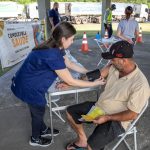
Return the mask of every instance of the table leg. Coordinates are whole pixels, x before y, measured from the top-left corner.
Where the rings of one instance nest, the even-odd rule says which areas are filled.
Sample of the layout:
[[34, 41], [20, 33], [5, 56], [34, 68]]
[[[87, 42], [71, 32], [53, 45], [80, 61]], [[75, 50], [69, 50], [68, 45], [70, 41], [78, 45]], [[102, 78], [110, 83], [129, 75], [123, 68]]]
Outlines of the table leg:
[[97, 89], [96, 92], [97, 102], [99, 98], [99, 89]]
[[52, 102], [51, 95], [49, 93], [48, 96], [49, 108], [50, 120], [51, 134], [52, 139], [52, 143], [54, 143], [54, 139], [53, 130], [53, 122], [52, 118], [53, 120], [52, 115]]
[[78, 92], [76, 92], [75, 94], [75, 98], [77, 105], [79, 103]]

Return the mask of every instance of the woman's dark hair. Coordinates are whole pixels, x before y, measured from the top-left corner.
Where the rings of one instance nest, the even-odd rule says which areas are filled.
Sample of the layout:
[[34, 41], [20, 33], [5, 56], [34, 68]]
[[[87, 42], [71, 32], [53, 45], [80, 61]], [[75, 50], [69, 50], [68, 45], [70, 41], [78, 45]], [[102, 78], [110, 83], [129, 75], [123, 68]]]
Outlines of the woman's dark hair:
[[33, 49], [34, 50], [46, 49], [51, 48], [58, 48], [62, 46], [62, 42], [61, 41], [62, 37], [65, 37], [66, 39], [76, 34], [76, 30], [70, 23], [66, 22], [62, 22], [58, 24], [57, 24], [52, 33], [49, 39], [45, 42], [38, 46]]
[[125, 10], [126, 18], [128, 20], [133, 12], [133, 8], [131, 6], [127, 6]]

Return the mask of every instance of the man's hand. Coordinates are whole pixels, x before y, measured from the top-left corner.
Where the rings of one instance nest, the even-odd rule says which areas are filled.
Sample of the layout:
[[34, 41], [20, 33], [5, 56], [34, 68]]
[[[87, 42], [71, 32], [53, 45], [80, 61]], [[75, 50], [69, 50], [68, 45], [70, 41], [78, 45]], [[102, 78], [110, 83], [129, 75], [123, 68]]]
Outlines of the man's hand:
[[94, 121], [93, 119], [93, 123], [98, 124], [102, 124], [110, 120], [110, 117], [108, 115], [104, 115], [104, 116], [97, 117]]

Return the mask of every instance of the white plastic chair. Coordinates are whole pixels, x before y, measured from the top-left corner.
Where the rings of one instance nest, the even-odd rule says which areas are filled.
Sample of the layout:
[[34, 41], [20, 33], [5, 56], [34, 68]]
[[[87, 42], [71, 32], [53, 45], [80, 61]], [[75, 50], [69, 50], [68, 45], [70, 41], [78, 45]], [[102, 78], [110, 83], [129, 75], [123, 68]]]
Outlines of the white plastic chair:
[[147, 101], [141, 112], [140, 112], [138, 116], [131, 124], [123, 134], [119, 135], [120, 138], [121, 136], [121, 138], [112, 149], [112, 150], [116, 150], [121, 143], [124, 142], [126, 146], [129, 150], [133, 150], [131, 148], [125, 139], [127, 136], [128, 135], [129, 135], [133, 134], [134, 142], [134, 150], [137, 150], [137, 139], [136, 132], [137, 134], [136, 124], [137, 122], [143, 114], [148, 106], [148, 101]]

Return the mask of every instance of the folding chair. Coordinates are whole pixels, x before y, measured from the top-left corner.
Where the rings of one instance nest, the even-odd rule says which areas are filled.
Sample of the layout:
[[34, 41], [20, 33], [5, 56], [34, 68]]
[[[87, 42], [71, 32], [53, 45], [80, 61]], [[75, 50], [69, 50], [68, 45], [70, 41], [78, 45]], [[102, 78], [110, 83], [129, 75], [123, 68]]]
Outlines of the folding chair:
[[123, 142], [124, 142], [126, 146], [129, 150], [133, 150], [131, 148], [125, 139], [127, 135], [129, 135], [133, 134], [134, 142], [134, 150], [137, 150], [137, 141], [136, 132], [137, 134], [136, 124], [137, 122], [143, 114], [148, 106], [148, 101], [147, 101], [141, 112], [140, 112], [138, 116], [131, 124], [123, 134], [119, 135], [120, 138], [121, 136], [121, 138], [112, 149], [112, 150], [116, 150], [119, 145]]

